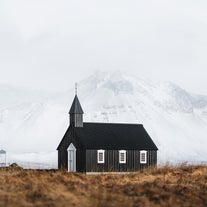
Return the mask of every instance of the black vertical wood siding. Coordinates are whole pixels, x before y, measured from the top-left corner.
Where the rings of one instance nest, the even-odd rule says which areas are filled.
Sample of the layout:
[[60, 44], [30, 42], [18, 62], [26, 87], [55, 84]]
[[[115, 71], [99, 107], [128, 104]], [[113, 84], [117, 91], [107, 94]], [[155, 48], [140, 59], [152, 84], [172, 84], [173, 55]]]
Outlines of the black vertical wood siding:
[[68, 152], [67, 150], [70, 144], [73, 143], [73, 144], [76, 148], [76, 170], [79, 172], [85, 172], [86, 170], [86, 154], [84, 149], [79, 142], [77, 138], [75, 138], [75, 136], [73, 128], [71, 126], [71, 129], [67, 130], [66, 134], [63, 139], [61, 144], [58, 150], [58, 168], [61, 169], [68, 169]]
[[119, 150], [105, 150], [105, 163], [98, 163], [97, 160], [97, 150], [86, 150], [86, 172], [131, 172], [143, 169], [143, 168], [152, 166], [157, 164], [157, 151], [147, 151], [147, 163], [145, 164], [141, 164], [140, 161], [140, 151], [138, 150], [127, 150], [126, 153], [126, 163], [119, 164]]
[[76, 149], [76, 170], [79, 172], [130, 172], [137, 171], [146, 167], [149, 167], [157, 164], [157, 150], [147, 150], [147, 164], [140, 164], [140, 150], [126, 150], [126, 163], [120, 164], [119, 161], [119, 150], [105, 150], [105, 163], [97, 163], [97, 150], [85, 149], [82, 145], [77, 136], [75, 136], [74, 128], [70, 126], [65, 135], [58, 149], [58, 169], [68, 169], [68, 153], [67, 149], [72, 142]]

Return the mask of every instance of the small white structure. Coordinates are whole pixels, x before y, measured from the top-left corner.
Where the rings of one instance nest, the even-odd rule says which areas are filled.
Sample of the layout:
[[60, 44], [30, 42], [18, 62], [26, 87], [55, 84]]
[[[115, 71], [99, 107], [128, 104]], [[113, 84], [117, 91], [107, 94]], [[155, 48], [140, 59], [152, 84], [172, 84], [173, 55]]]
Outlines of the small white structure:
[[6, 151], [2, 149], [0, 151], [0, 166], [6, 166]]

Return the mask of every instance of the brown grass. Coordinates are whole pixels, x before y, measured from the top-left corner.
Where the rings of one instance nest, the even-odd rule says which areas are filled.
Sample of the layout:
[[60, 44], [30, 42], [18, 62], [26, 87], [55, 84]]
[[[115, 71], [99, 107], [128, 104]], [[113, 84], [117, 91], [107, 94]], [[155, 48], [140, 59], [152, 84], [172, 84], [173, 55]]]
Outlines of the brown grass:
[[183, 164], [175, 168], [169, 165], [156, 168], [147, 169], [143, 171], [129, 174], [109, 174], [89, 175], [77, 173], [69, 173], [65, 171], [49, 170], [25, 170], [15, 166], [7, 168], [0, 168], [0, 206], [22, 206], [42, 206], [47, 207], [60, 206], [107, 207], [155, 207], [168, 207], [172, 206], [175, 207], [180, 206], [185, 207], [194, 206], [198, 207], [203, 206], [207, 206], [207, 165], [191, 165]]

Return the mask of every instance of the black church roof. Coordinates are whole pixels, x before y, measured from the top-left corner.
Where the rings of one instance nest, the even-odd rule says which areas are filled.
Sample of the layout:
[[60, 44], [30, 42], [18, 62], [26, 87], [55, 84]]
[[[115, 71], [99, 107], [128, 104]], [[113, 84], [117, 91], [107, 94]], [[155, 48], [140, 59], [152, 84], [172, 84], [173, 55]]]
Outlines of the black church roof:
[[79, 101], [78, 97], [77, 96], [76, 94], [75, 97], [73, 101], [72, 105], [70, 109], [69, 114], [83, 114], [84, 113]]
[[[83, 127], [74, 128], [75, 134], [80, 141], [83, 146], [87, 149], [104, 149], [119, 150], [123, 149], [128, 150], [132, 149], [145, 150], [158, 150], [158, 149], [145, 129], [142, 124], [129, 124], [109, 123], [83, 123]], [[66, 133], [66, 137], [67, 135], [69, 133]]]

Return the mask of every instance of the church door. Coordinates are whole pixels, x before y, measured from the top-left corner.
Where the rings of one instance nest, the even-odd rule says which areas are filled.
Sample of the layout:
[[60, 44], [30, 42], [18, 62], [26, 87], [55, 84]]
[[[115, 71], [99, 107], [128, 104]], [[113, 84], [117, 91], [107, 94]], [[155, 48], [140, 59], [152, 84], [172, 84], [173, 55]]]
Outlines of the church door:
[[68, 149], [68, 171], [71, 172], [76, 172], [76, 150], [75, 146], [71, 143]]

